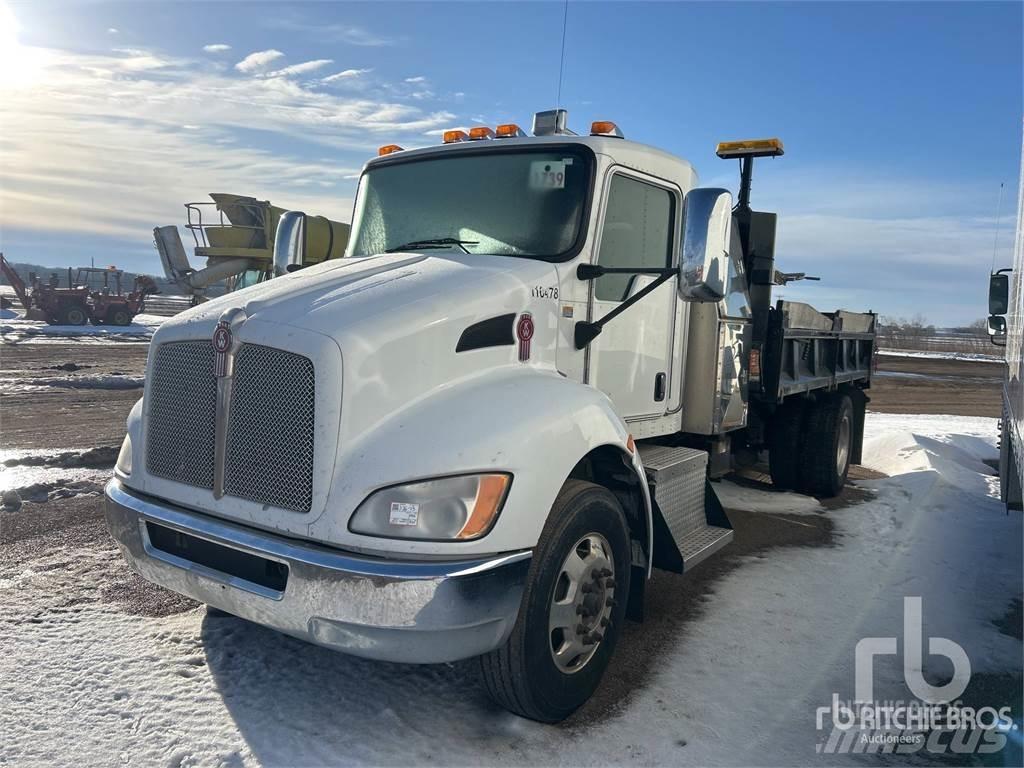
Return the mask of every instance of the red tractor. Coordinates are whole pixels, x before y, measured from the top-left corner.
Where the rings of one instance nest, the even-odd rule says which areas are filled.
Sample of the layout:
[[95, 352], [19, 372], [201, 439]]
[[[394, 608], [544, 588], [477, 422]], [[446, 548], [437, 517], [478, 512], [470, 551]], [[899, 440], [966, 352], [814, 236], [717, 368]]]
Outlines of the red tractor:
[[135, 278], [133, 290], [126, 294], [122, 292], [122, 269], [110, 268], [79, 267], [74, 277], [72, 268], [67, 269], [67, 287], [61, 288], [58, 275], [55, 271], [45, 283], [30, 273], [31, 290], [0, 253], [0, 268], [25, 308], [27, 319], [43, 320], [50, 324], [80, 326], [90, 322], [96, 325], [128, 326], [137, 314], [144, 310], [146, 296], [160, 292], [152, 278], [143, 275]]

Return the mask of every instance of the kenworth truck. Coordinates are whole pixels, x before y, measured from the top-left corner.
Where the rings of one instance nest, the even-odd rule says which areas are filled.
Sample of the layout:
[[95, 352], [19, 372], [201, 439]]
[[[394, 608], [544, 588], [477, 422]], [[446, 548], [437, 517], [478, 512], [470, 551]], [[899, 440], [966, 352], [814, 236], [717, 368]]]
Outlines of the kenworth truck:
[[128, 416], [128, 433], [106, 493], [108, 526], [130, 564], [146, 579], [230, 613], [319, 644], [369, 658], [421, 664], [478, 658], [483, 683], [499, 704], [529, 719], [558, 722], [584, 703], [600, 682], [626, 618], [642, 619], [645, 584], [654, 567], [685, 573], [732, 540], [733, 529], [708, 480], [767, 451], [775, 484], [828, 497], [838, 493], [860, 455], [875, 328], [874, 314], [819, 313], [806, 304], [770, 301], [772, 286], [798, 277], [774, 269], [775, 214], [751, 211], [749, 199], [753, 158], [783, 154], [779, 140], [721, 143], [717, 154], [741, 160], [738, 204], [725, 189], [701, 188], [688, 161], [625, 139], [613, 122], [595, 122], [588, 137], [570, 132], [562, 109], [536, 114], [531, 137], [514, 124], [446, 133], [440, 146], [409, 150], [389, 144], [361, 172], [346, 257], [304, 268], [304, 214], [286, 213], [278, 227], [274, 261], [280, 277], [195, 307], [160, 326], [151, 343], [144, 396]]

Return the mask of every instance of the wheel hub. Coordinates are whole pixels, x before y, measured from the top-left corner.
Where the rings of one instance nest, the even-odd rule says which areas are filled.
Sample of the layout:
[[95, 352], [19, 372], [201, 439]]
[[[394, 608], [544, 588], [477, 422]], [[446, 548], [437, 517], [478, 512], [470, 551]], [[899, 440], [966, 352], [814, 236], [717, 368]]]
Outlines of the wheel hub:
[[571, 548], [560, 569], [552, 596], [549, 614], [549, 630], [550, 650], [556, 666], [565, 673], [573, 673], [583, 668], [598, 650], [609, 625], [614, 604], [615, 575], [610, 543], [599, 533], [590, 533], [583, 537]]

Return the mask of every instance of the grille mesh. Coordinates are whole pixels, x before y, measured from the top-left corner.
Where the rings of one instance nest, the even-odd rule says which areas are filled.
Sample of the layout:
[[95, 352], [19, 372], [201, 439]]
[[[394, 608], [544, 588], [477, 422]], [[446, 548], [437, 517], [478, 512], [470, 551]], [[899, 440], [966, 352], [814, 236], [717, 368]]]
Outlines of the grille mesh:
[[[310, 512], [312, 498], [315, 380], [312, 362], [304, 356], [260, 345], [243, 344], [236, 357], [228, 428], [225, 470], [225, 494], [299, 512]], [[159, 346], [147, 388], [147, 470], [153, 475], [202, 488], [213, 489], [217, 380], [214, 374], [214, 351], [210, 340], [191, 342], [170, 342]]]
[[214, 349], [209, 341], [197, 342], [174, 342], [163, 344], [158, 348], [146, 395], [148, 410], [146, 464], [149, 474], [202, 488], [213, 489], [216, 395], [216, 380], [214, 376]]
[[225, 492], [230, 495], [295, 511], [308, 512], [311, 506], [314, 438], [314, 373], [311, 361], [303, 356], [263, 346], [242, 345], [235, 362], [235, 376], [228, 433]]

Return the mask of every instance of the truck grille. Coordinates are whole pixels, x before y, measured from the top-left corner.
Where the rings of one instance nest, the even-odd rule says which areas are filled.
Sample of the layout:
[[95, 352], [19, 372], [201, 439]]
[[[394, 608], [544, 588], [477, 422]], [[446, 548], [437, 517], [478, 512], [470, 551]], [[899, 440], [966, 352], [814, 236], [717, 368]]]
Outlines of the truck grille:
[[[300, 355], [256, 344], [243, 344], [237, 353], [228, 426], [224, 493], [246, 500], [300, 512], [310, 512], [312, 497], [315, 379], [312, 361]], [[210, 341], [193, 342], [172, 342], [159, 346], [148, 384], [147, 469], [153, 475], [202, 488], [213, 489], [217, 379], [214, 375], [214, 352]]]

